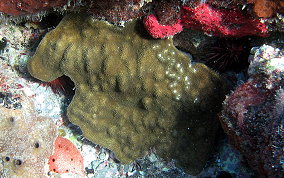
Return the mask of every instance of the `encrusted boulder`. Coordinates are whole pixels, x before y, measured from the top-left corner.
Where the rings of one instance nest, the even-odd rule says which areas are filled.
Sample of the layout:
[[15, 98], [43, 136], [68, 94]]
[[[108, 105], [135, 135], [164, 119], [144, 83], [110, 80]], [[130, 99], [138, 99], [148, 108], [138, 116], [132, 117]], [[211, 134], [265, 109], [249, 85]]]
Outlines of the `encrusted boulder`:
[[263, 45], [257, 49], [256, 47], [251, 51], [255, 53], [250, 59], [250, 65], [248, 70], [249, 80], [236, 88], [225, 100], [223, 106], [223, 110], [220, 119], [223, 128], [228, 135], [231, 144], [238, 149], [251, 167], [254, 170], [258, 173], [258, 177], [283, 177], [284, 173], [284, 126], [284, 92], [283, 88], [284, 84], [284, 57], [282, 45], [277, 45], [277, 43], [272, 45]]
[[225, 88], [222, 79], [214, 72], [202, 64], [192, 64], [187, 56], [176, 49], [170, 39], [157, 40], [147, 36], [140, 21], [128, 23], [123, 29], [102, 21], [95, 20], [90, 16], [82, 14], [71, 14], [66, 16], [56, 28], [47, 34], [41, 42], [34, 56], [29, 60], [28, 69], [32, 76], [44, 81], [51, 81], [63, 75], [69, 76], [75, 84], [76, 92], [71, 103], [68, 108], [67, 115], [71, 122], [79, 126], [82, 130], [85, 137], [114, 151], [118, 159], [124, 163], [129, 163], [142, 156], [151, 148], [156, 149], [158, 154], [167, 160], [178, 159], [178, 164], [192, 174], [196, 174], [202, 169], [210, 154], [218, 125], [215, 115], [219, 110], [224, 96]]

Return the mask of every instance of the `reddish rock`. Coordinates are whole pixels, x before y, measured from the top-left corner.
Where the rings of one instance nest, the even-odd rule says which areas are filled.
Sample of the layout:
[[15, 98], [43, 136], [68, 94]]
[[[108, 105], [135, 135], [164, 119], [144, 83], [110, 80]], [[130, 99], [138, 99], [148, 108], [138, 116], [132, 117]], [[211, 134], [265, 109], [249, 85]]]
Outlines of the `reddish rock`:
[[[283, 127], [284, 123], [284, 114], [283, 110], [284, 102], [284, 90], [274, 88], [271, 90], [266, 90], [263, 92], [261, 88], [255, 87], [260, 83], [252, 84], [255, 82], [249, 82], [242, 85], [231, 95], [225, 100], [224, 108], [221, 119], [222, 126], [228, 135], [231, 144], [240, 151], [251, 167], [254, 170], [258, 173], [260, 177], [280, 177], [284, 174], [283, 165], [283, 161], [284, 155], [283, 151], [284, 143], [284, 131]], [[237, 94], [239, 99], [235, 99]]]
[[109, 0], [105, 1], [97, 0], [85, 0], [87, 5], [86, 6], [86, 11], [92, 14], [96, 17], [101, 18], [103, 18], [110, 22], [114, 22], [125, 21], [137, 18], [144, 15], [144, 12], [142, 8], [146, 3], [141, 2], [144, 0]]
[[228, 117], [235, 119], [230, 121], [237, 127], [242, 128], [243, 128], [244, 123], [245, 115], [248, 111], [248, 107], [250, 107], [258, 105], [264, 102], [266, 98], [270, 95], [271, 95], [270, 91], [264, 87], [260, 87], [258, 82], [255, 80], [251, 80], [239, 86], [226, 100], [226, 104], [225, 111], [228, 115]]
[[180, 12], [180, 5], [179, 1], [173, 0], [170, 0], [166, 1], [154, 1], [153, 7], [154, 5], [154, 11], [157, 18], [159, 22], [159, 24], [164, 25], [171, 25], [175, 24], [180, 17], [181, 13]]
[[[284, 94], [284, 90], [281, 88], [284, 84], [283, 72], [275, 70], [270, 74], [259, 73], [251, 77], [249, 81], [239, 86], [232, 94], [228, 96], [224, 102], [222, 114], [220, 120], [223, 128], [227, 134], [232, 145], [239, 150], [253, 170], [255, 170], [259, 175], [259, 177], [283, 177], [284, 173]], [[263, 69], [256, 68], [258, 72]], [[283, 60], [280, 57], [279, 60]]]
[[0, 2], [0, 12], [3, 12], [9, 15], [16, 16], [31, 14], [33, 14], [56, 7], [60, 7], [65, 5], [68, 1], [69, 0], [3, 0], [1, 1]]

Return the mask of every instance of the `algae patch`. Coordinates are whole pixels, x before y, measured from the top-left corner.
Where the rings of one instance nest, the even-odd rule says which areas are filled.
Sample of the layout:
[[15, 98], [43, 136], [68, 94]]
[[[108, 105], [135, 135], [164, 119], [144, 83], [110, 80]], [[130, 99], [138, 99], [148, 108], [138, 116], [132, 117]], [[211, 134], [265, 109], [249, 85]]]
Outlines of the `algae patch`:
[[191, 64], [187, 56], [178, 51], [174, 46], [171, 39], [156, 40], [148, 38], [144, 38], [141, 32], [144, 28], [136, 21], [128, 24], [123, 29], [102, 21], [96, 21], [90, 16], [82, 14], [72, 14], [66, 16], [56, 28], [47, 34], [41, 42], [34, 56], [29, 60], [28, 69], [32, 76], [44, 81], [51, 81], [63, 75], [69, 76], [75, 84], [76, 90], [75, 96], [68, 108], [67, 114], [71, 122], [79, 126], [87, 139], [104, 146], [114, 151], [118, 159], [124, 163], [129, 163], [142, 156], [151, 148], [155, 148], [160, 156], [167, 160], [177, 159], [179, 165], [192, 174], [196, 174], [202, 169], [208, 158], [218, 125], [214, 117], [220, 106], [224, 96], [224, 86], [221, 78], [215, 73], [202, 64]]

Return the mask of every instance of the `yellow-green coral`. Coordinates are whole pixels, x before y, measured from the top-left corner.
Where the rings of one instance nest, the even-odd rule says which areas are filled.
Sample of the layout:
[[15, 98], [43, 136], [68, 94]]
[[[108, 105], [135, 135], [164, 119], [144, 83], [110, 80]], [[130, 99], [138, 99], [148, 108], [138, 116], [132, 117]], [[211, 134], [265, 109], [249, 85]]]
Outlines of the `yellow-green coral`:
[[75, 14], [65, 17], [55, 29], [47, 34], [40, 44], [35, 54], [29, 62], [28, 69], [32, 76], [44, 81], [51, 81], [62, 75], [67, 75], [75, 82], [76, 92], [67, 112], [70, 121], [79, 126], [82, 130], [85, 137], [114, 151], [118, 159], [124, 163], [128, 163], [144, 155], [145, 151], [155, 148], [160, 156], [168, 160], [175, 158], [181, 166], [187, 169], [190, 173], [195, 174], [202, 169], [208, 157], [217, 127], [217, 121], [212, 117], [216, 112], [222, 100], [224, 91], [222, 81], [218, 75], [202, 64], [191, 64], [189, 58], [174, 47], [171, 39], [155, 40], [148, 37], [143, 37], [143, 29], [138, 22], [129, 23], [123, 29], [102, 21], [96, 21], [91, 16]]

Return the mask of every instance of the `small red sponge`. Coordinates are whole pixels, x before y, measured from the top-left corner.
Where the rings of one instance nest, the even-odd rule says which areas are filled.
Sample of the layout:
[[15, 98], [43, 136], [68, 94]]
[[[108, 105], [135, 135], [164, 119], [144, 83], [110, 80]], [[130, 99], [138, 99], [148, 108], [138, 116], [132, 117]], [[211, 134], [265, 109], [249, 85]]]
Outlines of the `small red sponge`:
[[84, 175], [84, 171], [83, 158], [81, 154], [74, 144], [67, 139], [66, 139], [62, 137], [58, 136], [55, 142], [54, 147], [54, 155], [50, 156], [48, 164], [49, 164], [49, 170], [58, 173], [73, 173], [77, 174]]

